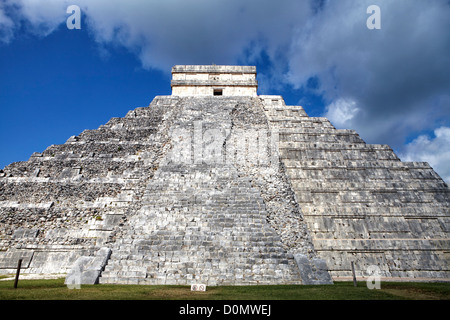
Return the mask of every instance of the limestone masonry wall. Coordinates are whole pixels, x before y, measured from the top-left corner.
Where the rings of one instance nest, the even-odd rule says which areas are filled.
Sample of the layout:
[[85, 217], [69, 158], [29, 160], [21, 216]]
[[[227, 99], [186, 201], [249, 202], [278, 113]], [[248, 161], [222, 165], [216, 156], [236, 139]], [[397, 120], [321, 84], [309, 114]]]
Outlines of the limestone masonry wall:
[[334, 279], [349, 279], [351, 275], [351, 261], [356, 264], [359, 276], [371, 276], [367, 272], [369, 266], [379, 267], [380, 276], [395, 279], [449, 279], [450, 264], [450, 191], [446, 184], [427, 163], [401, 162], [388, 145], [368, 145], [352, 130], [336, 130], [326, 118], [309, 118], [302, 107], [286, 106], [282, 98], [260, 96], [265, 105], [265, 110], [273, 129], [278, 131], [280, 136], [279, 145], [280, 154], [295, 193], [297, 203], [302, 209], [317, 254], [326, 261], [330, 272]]
[[[51, 146], [41, 153], [34, 153], [28, 161], [12, 163], [0, 171], [0, 274], [14, 274], [18, 259], [23, 259], [22, 273], [69, 275], [66, 281], [86, 281], [90, 283], [161, 284], [189, 284], [197, 282], [213, 285], [330, 283], [351, 277], [351, 262], [355, 263], [358, 277], [367, 277], [369, 267], [377, 267], [382, 277], [391, 279], [450, 280], [450, 192], [448, 186], [427, 163], [401, 162], [389, 146], [366, 144], [354, 130], [338, 130], [325, 118], [309, 117], [301, 106], [286, 106], [281, 96], [256, 96], [256, 69], [252, 67], [198, 66], [175, 66], [173, 70], [173, 96], [156, 96], [149, 106], [131, 110], [124, 117], [112, 119], [95, 130], [87, 130], [68, 139], [64, 144]], [[223, 83], [222, 96], [214, 96], [211, 90], [220, 88]]]
[[172, 69], [172, 79], [171, 84], [173, 96], [211, 96], [215, 95], [232, 96], [251, 96], [253, 97], [257, 95], [256, 67], [248, 66], [220, 66], [212, 65], [210, 66], [174, 66]]

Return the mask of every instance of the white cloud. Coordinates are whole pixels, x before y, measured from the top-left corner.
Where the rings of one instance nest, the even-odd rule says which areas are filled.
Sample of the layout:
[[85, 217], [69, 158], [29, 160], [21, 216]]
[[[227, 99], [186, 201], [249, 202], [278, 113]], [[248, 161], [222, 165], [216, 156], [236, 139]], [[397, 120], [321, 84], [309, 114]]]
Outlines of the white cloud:
[[97, 41], [103, 44], [118, 44], [128, 48], [137, 54], [146, 68], [156, 68], [166, 71], [175, 64], [233, 64], [252, 43], [260, 43], [273, 59], [280, 51], [287, 50], [291, 42], [294, 25], [298, 25], [300, 21], [305, 21], [310, 12], [309, 1], [287, 0], [280, 2], [269, 0], [231, 0], [227, 1], [199, 0], [135, 1], [101, 0], [95, 1], [79, 0], [78, 3], [87, 17], [87, 22]]
[[355, 101], [343, 99], [338, 99], [328, 106], [326, 107], [326, 111], [325, 116], [331, 121], [333, 125], [339, 128], [347, 128], [352, 127], [351, 119], [354, 119], [357, 114], [360, 110], [357, 106]]
[[400, 158], [404, 161], [415, 161], [428, 162], [435, 170], [446, 182], [450, 183], [450, 127], [440, 127], [434, 131], [435, 138], [431, 138], [426, 135], [421, 135], [413, 141], [405, 146], [405, 150], [399, 154]]
[[340, 104], [343, 98], [356, 101], [360, 111], [349, 122], [367, 141], [375, 143], [386, 143], [396, 147], [400, 147], [411, 133], [434, 129], [442, 119], [450, 119], [450, 109], [447, 105], [434, 102], [450, 92], [450, 54], [450, 38], [446, 30], [450, 30], [450, 3], [446, 0], [423, 1], [419, 0], [377, 0], [376, 4], [381, 8], [381, 30], [369, 30], [366, 25], [366, 21], [369, 16], [366, 12], [368, 6], [375, 3], [371, 0], [341, 0], [326, 2], [318, 14], [308, 20], [306, 27], [299, 28], [294, 36], [289, 56], [289, 80], [296, 87], [306, 86], [309, 78], [316, 77], [320, 85], [319, 90], [329, 105]]
[[82, 8], [82, 26], [87, 27], [97, 42], [103, 45], [124, 46], [136, 54], [145, 68], [157, 68], [166, 72], [175, 64], [234, 64], [252, 44], [259, 44], [258, 51], [264, 49], [273, 61], [288, 50], [295, 28], [305, 23], [311, 12], [310, 1], [286, 0], [281, 1], [265, 0], [230, 0], [226, 1], [212, 0], [95, 0], [79, 0], [75, 2], [67, 0], [5, 0], [7, 5], [14, 9], [17, 20], [16, 24], [26, 23], [30, 32], [45, 36], [54, 30], [67, 19], [66, 8], [73, 3]]
[[28, 26], [28, 30], [34, 34], [41, 36], [46, 36], [54, 31], [62, 23], [66, 21], [66, 10], [72, 1], [66, 0], [48, 0], [44, 1], [38, 0], [4, 0], [4, 5], [9, 8], [14, 22], [14, 26], [12, 25], [8, 26], [9, 30], [12, 31], [12, 29], [17, 27], [21, 24], [25, 24]]
[[13, 20], [6, 15], [4, 11], [3, 5], [0, 2], [0, 42], [8, 43], [13, 37], [13, 32], [14, 24]]

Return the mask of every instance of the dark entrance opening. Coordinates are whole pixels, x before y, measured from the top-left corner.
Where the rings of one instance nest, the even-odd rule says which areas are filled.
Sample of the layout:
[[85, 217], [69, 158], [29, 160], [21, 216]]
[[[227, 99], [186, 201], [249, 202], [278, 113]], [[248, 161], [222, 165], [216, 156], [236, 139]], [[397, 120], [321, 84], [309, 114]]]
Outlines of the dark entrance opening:
[[214, 89], [213, 94], [215, 96], [222, 96], [223, 94], [223, 89]]

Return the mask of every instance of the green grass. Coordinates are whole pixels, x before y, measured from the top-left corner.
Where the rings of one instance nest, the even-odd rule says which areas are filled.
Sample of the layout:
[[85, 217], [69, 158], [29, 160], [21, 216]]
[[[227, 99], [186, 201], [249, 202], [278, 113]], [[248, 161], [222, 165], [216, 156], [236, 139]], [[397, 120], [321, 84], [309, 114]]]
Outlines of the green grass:
[[13, 288], [14, 281], [0, 281], [0, 300], [406, 300], [450, 300], [450, 283], [404, 283], [382, 282], [380, 290], [369, 290], [364, 282], [359, 282], [357, 287], [354, 287], [352, 282], [337, 282], [333, 285], [312, 286], [292, 285], [257, 286], [230, 286], [208, 287], [206, 292], [191, 292], [189, 286], [148, 286], [126, 285], [82, 285], [80, 289], [69, 289], [64, 283], [64, 278], [55, 280], [19, 280], [18, 289]]

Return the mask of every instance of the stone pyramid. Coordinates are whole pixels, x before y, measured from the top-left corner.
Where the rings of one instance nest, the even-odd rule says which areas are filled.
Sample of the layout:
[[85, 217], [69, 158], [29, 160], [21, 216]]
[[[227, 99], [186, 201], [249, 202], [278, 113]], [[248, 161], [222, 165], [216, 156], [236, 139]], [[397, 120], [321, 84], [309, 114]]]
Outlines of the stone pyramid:
[[358, 277], [366, 277], [373, 266], [386, 279], [442, 281], [450, 279], [450, 213], [449, 188], [427, 163], [408, 163], [400, 161], [388, 145], [368, 145], [353, 130], [336, 130], [326, 118], [311, 118], [298, 106], [286, 106], [281, 96], [257, 96], [256, 67], [254, 66], [175, 66], [172, 70], [172, 96], [156, 96], [149, 106], [129, 111], [124, 118], [114, 118], [96, 130], [86, 130], [61, 145], [53, 145], [41, 153], [34, 153], [28, 161], [13, 163], [0, 171], [0, 274], [14, 273], [18, 260], [22, 258], [22, 273], [66, 276], [66, 283], [169, 284], [245, 285], [250, 284], [328, 284], [351, 277], [351, 263], [356, 266]]

